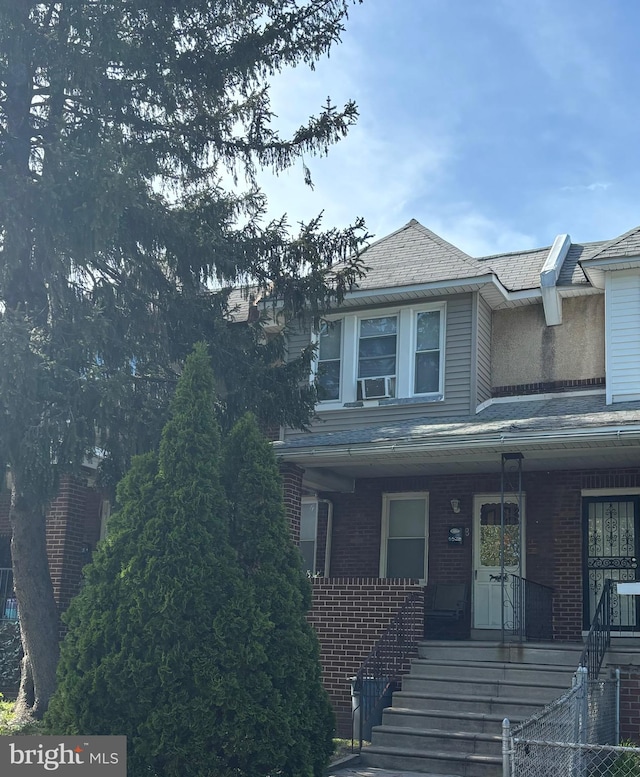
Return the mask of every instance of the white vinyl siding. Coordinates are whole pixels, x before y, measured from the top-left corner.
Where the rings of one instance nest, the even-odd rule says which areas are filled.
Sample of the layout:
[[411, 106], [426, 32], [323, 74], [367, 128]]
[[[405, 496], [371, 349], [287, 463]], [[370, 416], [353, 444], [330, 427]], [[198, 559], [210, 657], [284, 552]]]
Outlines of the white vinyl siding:
[[607, 403], [640, 400], [640, 270], [625, 270], [607, 273], [605, 289], [606, 366], [606, 381]]

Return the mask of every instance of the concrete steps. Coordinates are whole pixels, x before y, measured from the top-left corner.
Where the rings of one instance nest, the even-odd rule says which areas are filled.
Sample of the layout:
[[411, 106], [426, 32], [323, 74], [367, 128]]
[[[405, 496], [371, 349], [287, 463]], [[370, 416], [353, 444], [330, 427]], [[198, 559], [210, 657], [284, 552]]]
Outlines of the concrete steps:
[[531, 716], [569, 688], [582, 650], [582, 645], [525, 644], [521, 645], [492, 642], [422, 642], [408, 675], [403, 678], [401, 690], [393, 694], [393, 705], [384, 711], [381, 725], [373, 728], [371, 745], [361, 751], [363, 762], [367, 766], [457, 777], [500, 777], [502, 768], [501, 743], [502, 720], [506, 717], [514, 724]]

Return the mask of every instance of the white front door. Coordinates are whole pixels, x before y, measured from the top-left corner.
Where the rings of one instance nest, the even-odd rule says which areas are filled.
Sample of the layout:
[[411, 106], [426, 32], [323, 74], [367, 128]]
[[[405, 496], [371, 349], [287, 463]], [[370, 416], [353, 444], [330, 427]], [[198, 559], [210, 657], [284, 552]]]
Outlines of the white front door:
[[[502, 629], [502, 605], [503, 601], [500, 552], [502, 535], [501, 522], [501, 494], [488, 494], [474, 496], [474, 522], [473, 541], [474, 545], [473, 620], [474, 629]], [[505, 627], [512, 627], [513, 617], [511, 574], [519, 574], [520, 542], [524, 548], [524, 496], [519, 508], [517, 496], [509, 494], [504, 497], [504, 550], [505, 572], [507, 576], [504, 603]], [[525, 577], [524, 560], [523, 555], [522, 577]]]

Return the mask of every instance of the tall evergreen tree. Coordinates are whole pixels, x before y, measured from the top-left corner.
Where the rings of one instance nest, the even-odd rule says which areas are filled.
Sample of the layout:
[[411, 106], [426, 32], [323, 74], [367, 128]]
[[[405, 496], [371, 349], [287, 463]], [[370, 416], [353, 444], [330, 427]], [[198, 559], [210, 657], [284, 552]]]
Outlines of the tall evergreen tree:
[[[330, 103], [289, 138], [280, 137], [272, 123], [267, 80], [286, 66], [312, 65], [338, 41], [350, 0], [134, 0], [128, 3], [90, 0], [47, 2], [0, 0], [0, 417], [0, 464], [10, 467], [12, 554], [25, 658], [19, 708], [42, 714], [54, 687], [58, 624], [46, 559], [45, 512], [62, 473], [76, 471], [98, 445], [118, 473], [130, 453], [153, 447], [175, 379], [174, 368], [198, 339], [208, 339], [220, 375], [228, 375], [223, 399], [231, 413], [255, 406], [266, 422], [304, 424], [313, 406], [313, 392], [299, 386], [306, 364], [284, 365], [282, 340], [264, 340], [259, 324], [231, 334], [225, 318], [225, 294], [210, 289], [246, 282], [273, 292], [285, 320], [306, 308], [318, 316], [361, 272], [358, 260], [335, 267], [335, 261], [357, 249], [363, 234], [359, 227], [322, 232], [317, 220], [303, 227], [293, 240], [284, 219], [264, 225], [265, 201], [254, 185], [260, 165], [279, 171], [327, 147], [345, 134], [357, 115], [352, 102], [339, 111]], [[226, 174], [248, 181], [248, 194], [225, 191], [220, 182]]]
[[[152, 454], [138, 458], [118, 490], [122, 508], [114, 518], [108, 540], [101, 545], [87, 571], [86, 583], [67, 614], [69, 630], [62, 647], [58, 687], [46, 716], [47, 725], [57, 733], [127, 734], [129, 744], [129, 775], [163, 777], [265, 777], [282, 771], [284, 761], [282, 719], [269, 715], [270, 700], [279, 694], [266, 668], [272, 664], [267, 652], [273, 625], [256, 600], [229, 540], [228, 507], [219, 478], [219, 434], [213, 408], [213, 378], [204, 346], [199, 346], [187, 362], [172, 405], [172, 417], [164, 429], [158, 459]], [[288, 775], [312, 775], [308, 765]]]
[[254, 415], [248, 414], [236, 424], [226, 442], [223, 463], [223, 479], [229, 501], [231, 521], [230, 538], [247, 581], [255, 593], [259, 609], [274, 627], [266, 635], [264, 645], [268, 661], [265, 671], [269, 673], [279, 701], [281, 741], [286, 765], [282, 774], [292, 776], [306, 774], [304, 766], [311, 766], [315, 777], [321, 776], [331, 753], [334, 723], [332, 710], [321, 680], [317, 637], [305, 617], [311, 606], [311, 588], [302, 566], [302, 556], [292, 540], [284, 509], [281, 480], [272, 447], [260, 432]]

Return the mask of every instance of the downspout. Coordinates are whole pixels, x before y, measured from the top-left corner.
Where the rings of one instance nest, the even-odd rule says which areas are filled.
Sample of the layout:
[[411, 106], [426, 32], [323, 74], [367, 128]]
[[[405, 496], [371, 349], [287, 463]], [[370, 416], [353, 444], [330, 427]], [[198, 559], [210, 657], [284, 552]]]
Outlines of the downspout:
[[325, 499], [321, 499], [317, 502], [327, 505], [327, 526], [325, 544], [324, 569], [324, 577], [327, 578], [330, 576], [330, 562], [332, 538], [333, 518], [333, 504], [331, 500]]

